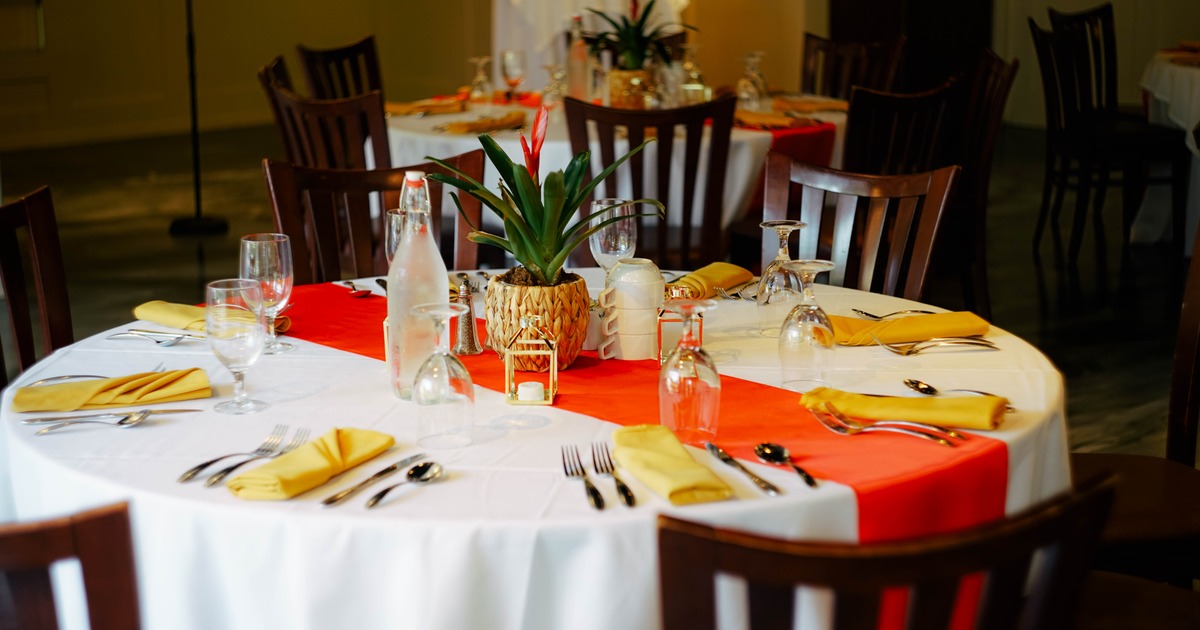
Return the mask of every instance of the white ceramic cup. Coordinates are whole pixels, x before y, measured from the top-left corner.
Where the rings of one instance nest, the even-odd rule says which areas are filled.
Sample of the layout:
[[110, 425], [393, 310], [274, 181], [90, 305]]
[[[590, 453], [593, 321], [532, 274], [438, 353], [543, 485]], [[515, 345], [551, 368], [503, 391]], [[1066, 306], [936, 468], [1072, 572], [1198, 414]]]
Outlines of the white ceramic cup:
[[598, 296], [600, 306], [607, 310], [611, 308], [626, 309], [658, 309], [664, 301], [665, 282], [658, 268], [652, 261], [642, 258], [630, 258], [620, 260], [609, 272], [606, 278], [606, 287]]
[[658, 309], [624, 309], [612, 307], [604, 310], [602, 317], [602, 331], [605, 337], [620, 334], [640, 335], [649, 334], [657, 334], [657, 321]]
[[603, 359], [640, 360], [657, 358], [657, 333], [639, 335], [625, 334], [608, 335], [599, 347], [599, 356]]

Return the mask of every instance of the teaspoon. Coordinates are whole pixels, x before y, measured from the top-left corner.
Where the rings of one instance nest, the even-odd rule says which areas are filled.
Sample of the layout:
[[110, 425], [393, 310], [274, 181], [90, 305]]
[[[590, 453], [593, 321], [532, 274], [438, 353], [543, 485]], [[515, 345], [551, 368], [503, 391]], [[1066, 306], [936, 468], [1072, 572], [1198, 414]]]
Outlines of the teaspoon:
[[802, 468], [792, 462], [788, 449], [781, 445], [773, 443], [765, 442], [759, 444], [754, 447], [754, 451], [760, 460], [766, 463], [781, 465], [790, 465], [810, 487], [817, 488], [817, 480]]
[[372, 295], [372, 291], [368, 290], [360, 289], [352, 281], [342, 281], [341, 284], [342, 284], [350, 289], [350, 297], [355, 298], [363, 298]]
[[125, 428], [135, 426], [143, 422], [150, 415], [150, 410], [142, 410], [124, 417], [115, 423], [98, 420], [78, 419], [65, 421], [45, 427], [35, 432], [35, 435], [42, 435], [60, 428], [82, 423], [95, 423], [120, 428]]
[[434, 480], [441, 476], [443, 468], [435, 462], [423, 462], [414, 466], [407, 471], [405, 481], [387, 487], [368, 499], [366, 503], [366, 508], [374, 508], [389, 492], [397, 487], [406, 483], [426, 483]]

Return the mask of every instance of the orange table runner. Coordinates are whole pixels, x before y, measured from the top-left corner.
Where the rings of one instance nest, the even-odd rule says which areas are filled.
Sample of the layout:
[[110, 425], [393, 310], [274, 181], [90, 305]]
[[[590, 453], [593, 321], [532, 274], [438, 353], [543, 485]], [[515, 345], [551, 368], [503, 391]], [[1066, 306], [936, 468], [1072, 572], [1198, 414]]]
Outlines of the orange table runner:
[[[723, 375], [717, 442], [738, 458], [753, 460], [752, 445], [769, 439], [789, 447], [798, 463], [818, 477], [849, 485], [857, 492], [859, 507], [859, 541], [866, 542], [896, 540], [962, 529], [1004, 516], [1008, 471], [1006, 446], [1002, 441], [975, 434], [955, 449], [903, 436], [875, 435], [863, 438], [848, 438], [827, 432], [799, 403], [799, 395], [785, 390]], [[555, 406], [623, 425], [658, 423], [657, 361], [600, 361], [593, 352], [584, 352], [569, 369], [561, 371]], [[324, 284], [295, 287], [290, 336], [383, 360], [382, 328], [387, 302], [381, 297], [354, 299], [344, 287]], [[503, 362], [490, 350], [476, 357], [461, 357], [476, 384], [498, 391], [503, 390]]]

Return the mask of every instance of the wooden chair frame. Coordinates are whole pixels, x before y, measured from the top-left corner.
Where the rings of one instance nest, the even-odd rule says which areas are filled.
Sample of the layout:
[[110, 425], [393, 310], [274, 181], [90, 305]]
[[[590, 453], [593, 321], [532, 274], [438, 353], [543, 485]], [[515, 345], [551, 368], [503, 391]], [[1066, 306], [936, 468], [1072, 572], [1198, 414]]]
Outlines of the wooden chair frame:
[[800, 85], [803, 93], [821, 95], [846, 100], [850, 98], [852, 88], [858, 86], [881, 91], [892, 91], [899, 68], [906, 41], [904, 35], [895, 39], [875, 42], [850, 42], [834, 41], [806, 32]]
[[345, 46], [331, 49], [317, 49], [298, 44], [296, 50], [312, 98], [326, 100], [347, 98], [364, 94], [371, 91], [378, 91], [382, 94], [383, 87], [380, 70], [379, 57], [373, 36], [368, 36], [363, 39]]
[[265, 87], [272, 96], [280, 117], [276, 119], [285, 148], [290, 148], [286, 156], [289, 161], [298, 165], [321, 168], [368, 169], [366, 147], [367, 139], [371, 141], [373, 168], [387, 168], [392, 165], [382, 95], [377, 90], [345, 99], [323, 100], [304, 98], [276, 83]]

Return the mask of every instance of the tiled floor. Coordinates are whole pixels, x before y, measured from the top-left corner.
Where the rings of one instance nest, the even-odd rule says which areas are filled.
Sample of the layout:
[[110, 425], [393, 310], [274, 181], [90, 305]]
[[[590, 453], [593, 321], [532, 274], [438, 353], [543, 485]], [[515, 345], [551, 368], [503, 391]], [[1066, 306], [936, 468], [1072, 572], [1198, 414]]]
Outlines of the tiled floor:
[[[1055, 362], [1066, 377], [1071, 444], [1074, 449], [1162, 454], [1171, 357], [1181, 295], [1182, 274], [1163, 245], [1134, 246], [1125, 262], [1119, 255], [1117, 194], [1110, 194], [1108, 244], [1097, 249], [1091, 225], [1077, 270], [1056, 266], [1050, 238], [1041, 246], [1043, 265], [1033, 258], [1030, 245], [1040, 197], [1043, 137], [1038, 131], [1008, 129], [999, 143], [994, 171], [989, 226], [989, 261], [995, 324], [1030, 340]], [[236, 274], [237, 243], [240, 235], [273, 228], [260, 162], [265, 157], [282, 155], [273, 127], [259, 127], [202, 134], [203, 213], [224, 218], [231, 224], [227, 235], [212, 237], [172, 237], [167, 233], [172, 219], [194, 213], [189, 141], [187, 135], [77, 147], [0, 154], [0, 180], [6, 200], [45, 183], [52, 186], [62, 238], [76, 333], [78, 338], [129, 321], [132, 306], [152, 298], [186, 302], [202, 301], [205, 281]], [[929, 302], [955, 308], [958, 298], [955, 280], [935, 283]]]

